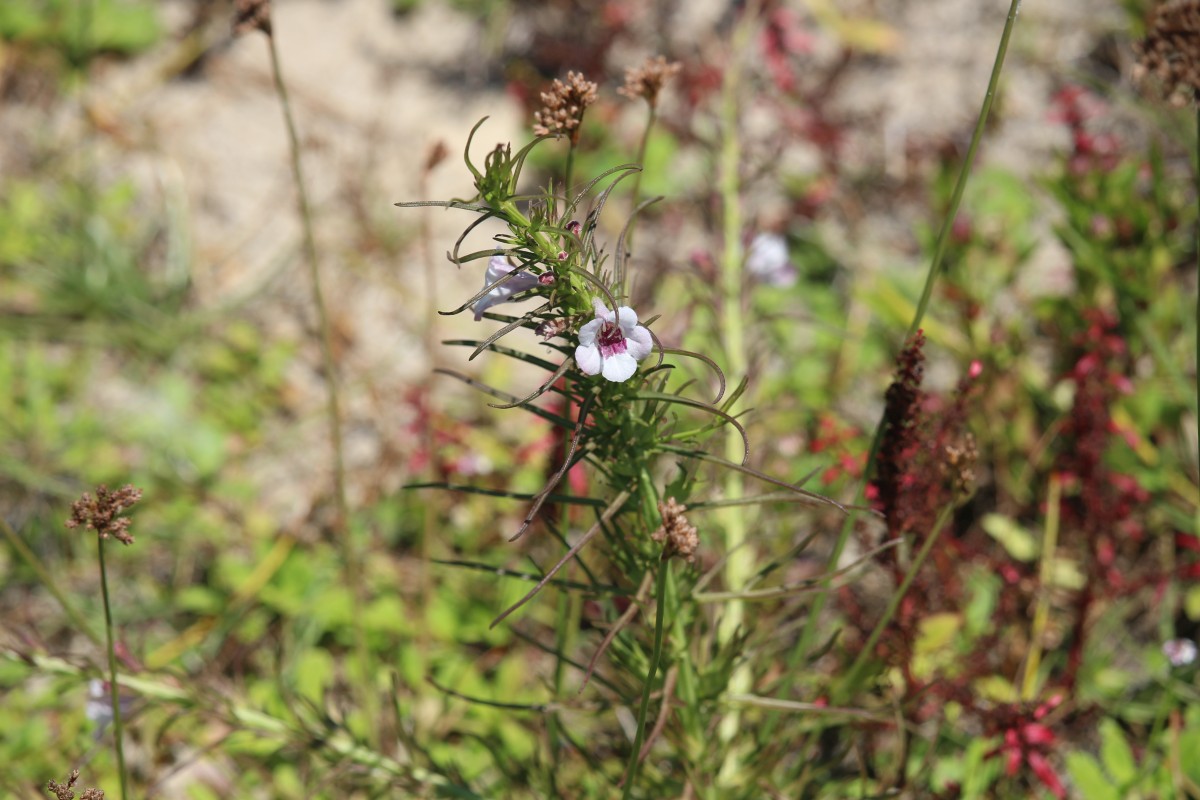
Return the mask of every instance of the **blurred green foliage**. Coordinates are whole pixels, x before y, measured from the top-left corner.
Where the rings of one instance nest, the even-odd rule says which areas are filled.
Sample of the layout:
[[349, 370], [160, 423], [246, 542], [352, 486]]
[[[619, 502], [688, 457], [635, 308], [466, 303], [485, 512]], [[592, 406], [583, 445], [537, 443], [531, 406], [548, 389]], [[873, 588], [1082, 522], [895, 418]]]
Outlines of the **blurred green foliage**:
[[148, 0], [6, 0], [0, 7], [0, 39], [34, 47], [45, 48], [60, 52], [69, 65], [81, 66], [98, 54], [111, 53], [127, 56], [146, 50], [160, 38], [161, 30], [157, 15], [157, 4]]

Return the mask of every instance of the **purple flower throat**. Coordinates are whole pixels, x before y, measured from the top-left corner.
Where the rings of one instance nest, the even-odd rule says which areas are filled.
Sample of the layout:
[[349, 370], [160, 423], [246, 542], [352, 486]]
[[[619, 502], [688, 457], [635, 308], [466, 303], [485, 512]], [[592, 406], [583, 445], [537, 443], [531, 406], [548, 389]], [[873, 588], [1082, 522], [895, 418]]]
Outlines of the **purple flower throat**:
[[625, 336], [618, 324], [611, 322], [605, 322], [601, 327], [597, 335], [597, 341], [602, 356], [608, 358], [614, 355], [625, 353], [627, 349]]

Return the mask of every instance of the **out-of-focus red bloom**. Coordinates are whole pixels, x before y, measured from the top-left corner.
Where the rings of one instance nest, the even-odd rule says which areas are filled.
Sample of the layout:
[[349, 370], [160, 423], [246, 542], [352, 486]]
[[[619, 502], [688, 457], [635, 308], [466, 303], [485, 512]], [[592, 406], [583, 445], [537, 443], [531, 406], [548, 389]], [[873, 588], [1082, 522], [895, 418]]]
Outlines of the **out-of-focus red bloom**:
[[989, 752], [986, 757], [991, 758], [1000, 755], [1004, 757], [1006, 774], [1010, 777], [1016, 777], [1025, 767], [1057, 798], [1066, 798], [1066, 789], [1046, 758], [1058, 740], [1055, 733], [1041, 721], [1062, 702], [1062, 695], [1055, 695], [1029, 712], [1026, 707], [1012, 705], [996, 709], [992, 717], [999, 721], [1000, 729], [996, 731], [1002, 735], [1003, 744]]
[[1107, 108], [1104, 102], [1084, 88], [1072, 85], [1065, 87], [1055, 95], [1050, 116], [1050, 120], [1064, 123], [1071, 132], [1073, 148], [1068, 164], [1069, 171], [1076, 176], [1095, 170], [1108, 171], [1115, 167], [1120, 158], [1123, 142], [1112, 133], [1096, 133], [1088, 129], [1089, 120], [1103, 115]]
[[796, 89], [797, 83], [795, 70], [791, 59], [793, 55], [806, 53], [812, 50], [814, 39], [811, 33], [804, 28], [798, 15], [789, 8], [775, 8], [766, 15], [766, 23], [760, 35], [760, 47], [769, 72], [773, 81], [781, 92], [789, 93]]
[[829, 485], [846, 476], [857, 478], [861, 476], [866, 462], [866, 454], [859, 451], [861, 432], [858, 428], [845, 424], [830, 414], [823, 414], [818, 419], [816, 432], [812, 434], [808, 446], [809, 452], [814, 453], [830, 452], [837, 460], [821, 474], [822, 484]]

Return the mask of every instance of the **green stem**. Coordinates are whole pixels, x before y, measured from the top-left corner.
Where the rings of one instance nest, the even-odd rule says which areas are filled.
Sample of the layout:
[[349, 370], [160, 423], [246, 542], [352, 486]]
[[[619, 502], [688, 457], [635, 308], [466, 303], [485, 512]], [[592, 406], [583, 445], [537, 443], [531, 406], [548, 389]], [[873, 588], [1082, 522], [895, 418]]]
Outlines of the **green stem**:
[[919, 328], [931, 297], [935, 280], [940, 274], [945, 251], [955, 220], [968, 177], [992, 107], [1012, 31], [1020, 8], [1021, 0], [1011, 0], [1010, 6], [985, 96], [969, 146], [953, 192], [950, 205], [939, 235], [919, 303], [905, 340], [910, 339]]
[[1049, 480], [1042, 548], [1039, 567], [1039, 583], [1032, 625], [1029, 638], [1030, 644], [1024, 666], [1020, 689], [1021, 700], [1027, 702], [1036, 699], [1037, 680], [1042, 652], [1042, 644], [1049, 619], [1050, 605], [1050, 587], [1052, 582], [1060, 518], [1061, 496], [1061, 483], [1057, 473], [1052, 473]]
[[[556, 657], [553, 681], [554, 700], [562, 700], [564, 680], [568, 663], [566, 656], [574, 645], [575, 633], [579, 628], [578, 621], [581, 608], [577, 601], [578, 595], [566, 586], [559, 586], [555, 638]], [[558, 745], [561, 736], [560, 729], [562, 722], [559, 714], [556, 710], [550, 713], [547, 726], [552, 763], [552, 769], [549, 776], [554, 793], [559, 794], [556, 783], [559, 772], [561, 750]], [[567, 531], [572, 523], [571, 514], [572, 506], [565, 504], [559, 506], [563, 528]], [[566, 460], [570, 455], [570, 442], [563, 440], [561, 457]], [[565, 567], [565, 579], [570, 580], [573, 565], [569, 564]], [[564, 393], [570, 393], [569, 379], [564, 379]]]
[[97, 535], [99, 565], [105, 620], [111, 704], [112, 708], [114, 745], [116, 756], [122, 800], [128, 800], [127, 780], [123, 747], [123, 725], [121, 712], [119, 687], [117, 676], [113, 626], [105, 560], [104, 539]]
[[[622, 798], [627, 800], [631, 797], [641, 759], [640, 755], [645, 735], [648, 709], [654, 678], [657, 672], [663, 648], [666, 588], [671, 572], [671, 560], [663, 561], [657, 577], [656, 598], [656, 616], [654, 642], [652, 656], [641, 699], [637, 721], [636, 733], [625, 778]], [[663, 703], [667, 703], [668, 699], [664, 696]]]
[[379, 718], [374, 693], [370, 688], [371, 678], [363, 610], [364, 606], [363, 593], [365, 589], [361, 566], [349, 526], [339, 392], [333, 348], [333, 335], [321, 281], [312, 215], [300, 158], [300, 145], [274, 36], [268, 32], [267, 37], [274, 85], [280, 102], [288, 137], [291, 168], [297, 194], [304, 239], [304, 249], [309, 273], [313, 303], [317, 314], [324, 376], [328, 387], [327, 415], [334, 463], [334, 487], [336, 514], [332, 530], [340, 546], [346, 582], [351, 593], [358, 677], [356, 682], [361, 706], [367, 716], [367, 729], [370, 740], [375, 741], [375, 723]]
[[883, 615], [869, 636], [846, 675], [837, 697], [837, 702], [844, 702], [854, 691], [868, 660], [879, 638], [891, 620], [928, 555], [938, 540], [953, 510], [953, 506], [947, 506], [941, 512], [916, 557], [911, 564], [901, 584], [892, 595]]
[[[906, 344], [920, 327], [932, 293], [934, 283], [941, 270], [943, 256], [973, 161], [986, 126], [1021, 0], [1012, 0], [992, 70], [986, 95], [952, 196], [951, 203], [939, 235], [919, 304], [905, 339]], [[795, 654], [797, 658], [811, 651], [823, 609], [829, 595], [828, 588], [816, 595]], [[839, 562], [854, 525], [855, 513], [846, 518], [827, 563], [831, 571]], [[883, 430], [883, 418], [876, 428], [864, 473], [864, 480], [855, 499], [855, 505], [862, 504], [866, 487], [866, 477], [872, 472]]]
[[570, 204], [573, 178], [576, 147], [575, 139], [572, 136], [569, 140], [569, 147], [565, 165], [564, 184], [564, 196], [566, 204]]
[[37, 556], [0, 514], [0, 529], [19, 556], [36, 574], [38, 578], [56, 599], [75, 627], [97, 645], [101, 643], [100, 638], [59, 587], [49, 571]]
[[[743, 313], [743, 251], [741, 242], [742, 216], [739, 173], [740, 147], [738, 132], [738, 94], [740, 83], [740, 61], [757, 21], [758, 3], [752, 2], [745, 9], [731, 43], [730, 58], [722, 88], [721, 107], [722, 141], [719, 156], [719, 183], [722, 205], [724, 247], [721, 268], [721, 306], [720, 329], [728, 373], [737, 380], [748, 372]], [[720, 512], [725, 536], [726, 562], [724, 572], [725, 585], [731, 592], [741, 589], [754, 573], [754, 555], [747, 543], [746, 509], [733, 507]], [[743, 623], [744, 603], [734, 599], [726, 605], [717, 633], [718, 643], [727, 646]], [[733, 670], [726, 688], [728, 693], [741, 694], [750, 691], [752, 678], [747, 665], [743, 664]], [[731, 742], [739, 729], [739, 711], [734, 707], [724, 715], [717, 729], [722, 742]], [[729, 747], [717, 777], [719, 785], [727, 783], [739, 772], [739, 759], [735, 748]], [[726, 501], [740, 498], [745, 492], [741, 473], [730, 469], [724, 476], [724, 494]], [[725, 458], [739, 464], [744, 456], [741, 439], [731, 434], [725, 438]]]
[[[1196, 235], [1197, 265], [1197, 290], [1196, 315], [1193, 321], [1195, 326], [1196, 348], [1195, 380], [1196, 384], [1196, 423], [1198, 431], [1196, 461], [1198, 473], [1200, 473], [1200, 98], [1197, 102], [1197, 137], [1196, 141], [1197, 153], [1197, 165], [1194, 174], [1196, 185], [1198, 212]], [[1200, 533], [1200, 509], [1197, 513], [1197, 533]]]
[[[366, 775], [379, 774], [405, 780], [415, 780], [437, 789], [418, 796], [430, 796], [439, 792], [445, 796], [478, 798], [465, 787], [454, 785], [445, 777], [408, 761], [401, 761], [360, 744], [354, 737], [341, 728], [333, 728], [315, 742], [308, 730], [262, 711], [232, 702], [227, 697], [217, 698], [182, 688], [175, 681], [170, 683], [153, 678], [126, 675], [121, 677], [121, 685], [138, 694], [141, 699], [161, 704], [170, 704], [196, 714], [203, 719], [216, 719], [227, 725], [256, 737], [271, 737], [280, 742], [303, 743], [305, 748], [338, 760], [354, 764]], [[14, 663], [32, 663], [35, 669], [44, 673], [72, 676], [80, 681], [86, 676], [85, 669], [57, 657], [34, 654], [28, 656], [3, 653], [0, 657]]]
[[[650, 103], [648, 118], [641, 139], [637, 153], [636, 162], [641, 169], [633, 178], [631, 209], [637, 209], [641, 196], [641, 184], [645, 168], [645, 157], [651, 132], [657, 118], [656, 103]], [[626, 251], [632, 251], [636, 221], [636, 216], [630, 220], [625, 240]], [[623, 285], [620, 287], [623, 292], [625, 288]]]

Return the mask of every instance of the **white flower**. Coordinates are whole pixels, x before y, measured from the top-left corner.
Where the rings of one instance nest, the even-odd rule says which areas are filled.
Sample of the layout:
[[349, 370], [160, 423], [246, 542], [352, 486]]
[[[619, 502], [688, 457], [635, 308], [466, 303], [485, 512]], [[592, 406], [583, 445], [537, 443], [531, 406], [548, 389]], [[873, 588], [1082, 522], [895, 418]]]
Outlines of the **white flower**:
[[1162, 650], [1173, 666], [1178, 667], [1186, 666], [1194, 662], [1197, 657], [1197, 646], [1194, 641], [1187, 639], [1173, 639], [1163, 643]]
[[776, 233], [758, 233], [751, 242], [745, 264], [746, 270], [757, 279], [771, 286], [790, 286], [796, 282], [796, 270], [790, 262], [786, 239]]
[[637, 324], [638, 316], [629, 306], [620, 306], [614, 314], [597, 298], [593, 302], [596, 318], [583, 326], [579, 332], [579, 343], [575, 353], [575, 360], [580, 369], [588, 375], [602, 374], [608, 381], [623, 382], [632, 376], [636, 370], [638, 362], [650, 354], [653, 348], [653, 341], [648, 329]]
[[[527, 271], [523, 271], [509, 279], [502, 284], [493, 288], [473, 305], [475, 321], [481, 320], [483, 311], [493, 305], [508, 301], [514, 295], [539, 285], [537, 276]], [[484, 280], [485, 288], [495, 283], [516, 269], [504, 255], [495, 255], [489, 261]]]

